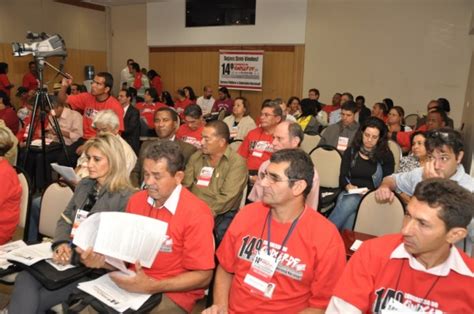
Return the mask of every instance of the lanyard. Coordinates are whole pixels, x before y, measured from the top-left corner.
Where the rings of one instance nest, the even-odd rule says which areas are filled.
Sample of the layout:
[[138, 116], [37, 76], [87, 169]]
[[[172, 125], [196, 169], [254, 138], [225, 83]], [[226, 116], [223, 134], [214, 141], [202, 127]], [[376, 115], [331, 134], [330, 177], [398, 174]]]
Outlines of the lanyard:
[[[437, 283], [441, 277], [442, 276], [437, 276], [430, 288], [429, 288], [427, 292], [420, 303], [419, 304], [416, 310], [418, 312], [426, 299]], [[405, 259], [403, 259], [402, 262], [397, 280], [395, 289], [397, 292], [401, 276], [405, 261]]]
[[[279, 255], [280, 255], [283, 248], [289, 239], [290, 236], [294, 230], [298, 222], [300, 217], [304, 211], [304, 209], [293, 221], [282, 243], [275, 259], [276, 260], [278, 260]], [[271, 217], [272, 219], [271, 209], [270, 209], [267, 215], [265, 223], [262, 232], [262, 234], [264, 230], [266, 225], [268, 225], [267, 232], [267, 252], [270, 257], [271, 230]]]

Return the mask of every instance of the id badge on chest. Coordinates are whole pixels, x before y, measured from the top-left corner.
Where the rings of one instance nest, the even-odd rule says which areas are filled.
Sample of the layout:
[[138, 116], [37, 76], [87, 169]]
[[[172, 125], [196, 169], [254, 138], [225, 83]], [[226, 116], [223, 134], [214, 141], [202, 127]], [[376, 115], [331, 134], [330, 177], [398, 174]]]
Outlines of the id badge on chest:
[[407, 314], [418, 313], [421, 313], [419, 312], [406, 306], [395, 299], [391, 297], [384, 309], [381, 309], [381, 314], [390, 314], [403, 313]]
[[88, 217], [89, 212], [81, 209], [77, 209], [76, 213], [72, 227], [70, 237], [73, 238], [77, 229], [82, 222]]
[[338, 139], [337, 150], [341, 151], [345, 151], [347, 149], [349, 141], [349, 139], [348, 137], [344, 137], [340, 136]]
[[235, 138], [237, 136], [238, 132], [238, 128], [237, 126], [233, 126], [230, 131], [230, 136], [231, 138]]
[[197, 182], [197, 186], [204, 187], [208, 187], [210, 183], [213, 174], [214, 168], [212, 167], [203, 167], [200, 172]]
[[274, 257], [270, 256], [263, 252], [258, 251], [253, 261], [249, 271], [244, 278], [244, 282], [250, 289], [253, 292], [268, 298], [272, 298], [272, 295], [276, 285], [270, 281], [271, 280], [275, 272], [278, 265]]
[[265, 152], [269, 144], [268, 142], [264, 141], [260, 141], [256, 142], [254, 149], [252, 153], [252, 156], [257, 157], [262, 157], [264, 152]]

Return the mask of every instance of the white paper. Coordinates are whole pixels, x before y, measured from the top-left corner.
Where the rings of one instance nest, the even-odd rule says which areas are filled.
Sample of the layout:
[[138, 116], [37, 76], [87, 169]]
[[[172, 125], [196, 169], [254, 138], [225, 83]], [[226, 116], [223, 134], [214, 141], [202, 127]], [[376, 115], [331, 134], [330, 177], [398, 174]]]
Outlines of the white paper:
[[[34, 146], [41, 147], [42, 145], [42, 140], [40, 139], [36, 139], [31, 142], [31, 145]], [[47, 146], [51, 144], [53, 140], [54, 139], [46, 138], [45, 137], [45, 142]]]
[[50, 164], [53, 169], [54, 170], [67, 181], [72, 182], [77, 182], [81, 180], [82, 179], [78, 176], [77, 176], [73, 168], [71, 167], [63, 166], [56, 163], [52, 163]]
[[355, 252], [356, 251], [357, 251], [360, 246], [363, 242], [364, 241], [361, 241], [357, 239], [356, 239], [352, 245], [351, 244], [350, 250]]
[[8, 262], [6, 256], [7, 253], [15, 249], [16, 249], [27, 246], [25, 242], [21, 240], [17, 240], [19, 241], [15, 241], [7, 243], [1, 246], [0, 247], [0, 269], [6, 269], [12, 265], [12, 263]]
[[47, 263], [51, 265], [54, 268], [59, 271], [63, 271], [74, 268], [77, 266], [69, 264], [65, 265], [61, 265], [54, 263], [52, 259], [47, 259], [46, 262]]
[[73, 243], [82, 249], [86, 249], [92, 247], [95, 252], [133, 264], [140, 260], [141, 265], [147, 268], [151, 267], [161, 246], [166, 238], [166, 233], [168, 224], [162, 221], [144, 216], [127, 213], [115, 212], [102, 212], [91, 216], [81, 223], [76, 232]]
[[92, 281], [84, 282], [78, 284], [78, 288], [87, 293], [88, 293], [104, 303], [108, 306], [113, 308], [119, 312], [123, 312], [129, 308], [131, 308], [135, 310], [141, 307], [151, 295], [149, 294], [143, 294], [128, 292], [118, 287], [112, 280], [108, 273]]
[[365, 187], [363, 188], [349, 189], [348, 192], [348, 194], [364, 194], [368, 192], [369, 191], [368, 188]]
[[23, 247], [11, 251], [6, 254], [7, 259], [19, 262], [28, 266], [30, 266], [40, 261], [45, 259], [52, 258], [53, 254], [51, 248], [51, 243], [47, 242]]

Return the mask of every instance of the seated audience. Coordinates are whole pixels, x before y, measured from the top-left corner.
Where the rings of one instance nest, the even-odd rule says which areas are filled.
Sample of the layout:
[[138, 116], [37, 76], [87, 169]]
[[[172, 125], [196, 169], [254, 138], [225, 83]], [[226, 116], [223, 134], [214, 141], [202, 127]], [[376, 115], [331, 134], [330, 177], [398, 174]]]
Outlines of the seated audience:
[[423, 167], [428, 159], [425, 143], [426, 140], [425, 133], [421, 131], [416, 131], [411, 134], [411, 150], [408, 156], [403, 156], [400, 161], [400, 167], [398, 173], [408, 172], [414, 169], [419, 167]]
[[232, 112], [233, 101], [227, 88], [225, 87], [220, 87], [218, 91], [218, 98], [214, 103], [213, 107], [212, 108], [212, 112], [220, 112], [221, 110], [225, 110], [227, 115], [231, 114]]
[[123, 89], [133, 87], [132, 85], [128, 85], [128, 82], [132, 81], [134, 78], [131, 72], [132, 72], [132, 65], [135, 61], [133, 59], [129, 59], [128, 58], [126, 67], [125, 67], [121, 70], [120, 77], [120, 88]]
[[0, 91], [3, 91], [10, 99], [11, 91], [11, 90], [14, 86], [9, 80], [8, 76], [9, 66], [8, 64], [4, 62], [0, 62]]
[[255, 182], [258, 169], [263, 162], [269, 159], [273, 151], [271, 144], [273, 137], [272, 137], [276, 126], [282, 121], [283, 115], [281, 107], [275, 104], [269, 102], [263, 104], [260, 117], [260, 126], [249, 132], [240, 146], [238, 152], [243, 158], [247, 160], [247, 167], [249, 171], [251, 171], [252, 176], [250, 179], [251, 183]]
[[122, 89], [118, 95], [118, 99], [124, 111], [124, 130], [121, 134], [122, 138], [128, 143], [137, 156], [139, 152], [141, 126], [140, 119], [140, 112], [136, 107], [131, 104], [132, 96], [129, 89]]
[[371, 116], [371, 111], [365, 104], [365, 97], [361, 95], [360, 95], [355, 98], [355, 100], [357, 107], [356, 119], [355, 119], [360, 125], [364, 123], [365, 122], [367, 118]]
[[204, 116], [205, 116], [211, 113], [215, 100], [212, 95], [213, 91], [211, 86], [207, 85], [203, 87], [203, 95], [199, 97], [196, 101], [196, 104], [200, 106], [202, 110]]
[[403, 108], [399, 106], [394, 106], [389, 111], [387, 117], [387, 123], [389, 134], [389, 138], [391, 138], [391, 134], [394, 132], [408, 132], [413, 130], [408, 126], [404, 125], [404, 119], [405, 113]]
[[326, 128], [321, 136], [321, 139], [318, 145], [329, 145], [338, 149], [342, 153], [349, 147], [351, 146], [354, 137], [356, 133], [359, 129], [359, 123], [355, 121], [355, 114], [357, 109], [356, 104], [352, 101], [347, 101], [342, 105], [341, 110], [341, 120], [334, 124], [330, 125]]
[[[342, 94], [340, 93], [335, 93], [332, 98], [332, 102], [331, 104], [327, 104], [322, 107], [322, 110], [327, 113], [328, 117], [332, 112], [340, 109], [341, 107], [341, 100]], [[326, 122], [329, 123], [329, 120]]]
[[[53, 252], [53, 260], [56, 264], [65, 265], [75, 261], [71, 239], [74, 235], [75, 226], [82, 222], [77, 216], [78, 212], [86, 215], [106, 211], [124, 211], [129, 198], [133, 192], [128, 176], [126, 172], [124, 153], [119, 142], [119, 138], [110, 134], [105, 134], [89, 140], [85, 144], [85, 153], [87, 157], [87, 163], [89, 176], [80, 181], [75, 189], [73, 197], [58, 220], [52, 246]], [[66, 301], [69, 295], [79, 282], [89, 279], [81, 278], [59, 289], [51, 291], [47, 289], [27, 271], [23, 271], [17, 276], [8, 309], [8, 313], [44, 313], [53, 306]]]
[[301, 110], [301, 113], [297, 120], [297, 122], [302, 129], [305, 134], [311, 135], [315, 135], [319, 134], [319, 130], [321, 126], [317, 119], [314, 115], [314, 107], [310, 104], [311, 100], [307, 99], [303, 99], [300, 106]]
[[143, 127], [147, 126], [149, 130], [154, 128], [154, 114], [157, 109], [163, 107], [167, 106], [159, 101], [159, 96], [157, 92], [154, 88], [146, 88], [144, 95], [144, 102], [140, 102], [136, 104], [136, 109], [140, 110], [140, 117], [145, 123]]
[[26, 91], [34, 90], [35, 90], [35, 92], [39, 85], [38, 74], [37, 70], [36, 63], [35, 61], [30, 61], [28, 64], [29, 71], [23, 76], [22, 83], [22, 87], [23, 87], [28, 90]]
[[146, 148], [153, 143], [157, 142], [161, 143], [165, 141], [173, 141], [177, 142], [180, 148], [180, 151], [183, 155], [185, 159], [185, 163], [187, 163], [192, 154], [197, 150], [194, 146], [177, 139], [176, 134], [178, 127], [178, 115], [176, 111], [168, 106], [163, 108], [159, 108], [155, 113], [154, 128], [158, 139], [151, 139], [143, 142], [141, 146], [138, 160], [135, 167], [132, 172], [131, 177], [132, 184], [137, 187], [139, 187], [143, 180], [143, 174], [142, 170], [143, 166], [143, 155]]
[[328, 121], [329, 125], [334, 124], [340, 121], [341, 119], [341, 106], [350, 101], [353, 102], [354, 98], [352, 94], [348, 92], [343, 92], [340, 98], [340, 107], [332, 111], [328, 114]]
[[296, 118], [289, 114], [289, 108], [288, 106], [282, 98], [276, 98], [272, 100], [275, 104], [277, 104], [281, 107], [283, 114], [283, 121], [286, 120], [290, 121], [291, 122], [296, 122]]
[[473, 217], [472, 206], [474, 199], [473, 194], [463, 188], [456, 183], [445, 179], [429, 179], [417, 184], [413, 197], [408, 205], [403, 227], [400, 234], [387, 235], [365, 241], [349, 261], [333, 292], [327, 313], [383, 313], [387, 309], [391, 313], [471, 313], [474, 308], [474, 297], [472, 293], [474, 261], [453, 245], [467, 236], [467, 226]]
[[0, 194], [0, 246], [10, 241], [14, 233], [19, 222], [20, 214], [20, 206], [22, 190], [16, 171], [5, 157], [6, 153], [12, 148], [13, 144], [11, 137], [11, 132], [8, 132], [6, 128], [0, 128], [0, 177], [2, 181], [2, 191]]
[[301, 114], [301, 109], [300, 100], [298, 97], [294, 96], [293, 96], [289, 98], [287, 103], [289, 108], [289, 112], [288, 113], [295, 117], [297, 120]]
[[148, 89], [150, 86], [148, 78], [145, 73], [143, 74], [138, 63], [134, 62], [131, 65], [131, 78], [128, 80], [127, 85], [128, 87], [132, 87], [136, 89], [137, 93], [137, 102], [140, 102], [144, 101], [144, 97], [146, 89]]
[[[405, 193], [408, 199], [413, 195], [416, 185], [421, 181], [430, 178], [443, 178], [455, 181], [471, 192], [474, 192], [474, 180], [470, 175], [466, 173], [461, 163], [464, 155], [464, 145], [461, 134], [457, 131], [447, 128], [443, 128], [432, 130], [427, 132], [425, 145], [428, 153], [428, 160], [422, 168], [416, 168], [409, 172], [395, 174], [384, 179], [380, 187], [375, 194], [377, 200], [381, 202], [392, 201], [394, 196], [394, 190], [398, 193]], [[472, 222], [468, 228], [469, 232], [467, 239], [466, 252], [472, 255], [472, 244], [474, 240], [474, 222]]]
[[149, 80], [150, 84], [150, 87], [154, 88], [159, 96], [163, 92], [161, 76], [154, 70], [152, 69], [147, 72], [147, 76]]
[[393, 173], [394, 169], [394, 159], [392, 154], [388, 147], [387, 138], [387, 127], [383, 121], [374, 117], [370, 117], [361, 127], [360, 131], [357, 132], [351, 145], [344, 153], [340, 169], [339, 183], [340, 187], [344, 189], [338, 196], [335, 207], [329, 216], [329, 220], [333, 222], [339, 230], [348, 229], [352, 229], [354, 224], [357, 207], [364, 193], [351, 194], [351, 190], [365, 188], [369, 191], [373, 190], [380, 186], [383, 178]]
[[215, 217], [215, 231], [217, 244], [219, 243], [231, 221], [239, 209], [243, 191], [247, 183], [247, 177], [248, 177], [245, 160], [228, 146], [229, 136], [229, 130], [226, 124], [221, 121], [210, 121], [204, 128], [202, 132], [202, 149], [193, 154], [187, 163], [183, 185], [189, 189], [194, 194], [207, 203], [211, 209]]
[[3, 157], [9, 162], [12, 166], [17, 164], [18, 152], [18, 140], [17, 138], [7, 126], [6, 126], [4, 121], [0, 119], [0, 129], [5, 130], [9, 135], [9, 137], [12, 143], [13, 143], [11, 148], [5, 152]]
[[449, 117], [450, 109], [450, 105], [449, 101], [445, 98], [438, 98], [437, 103], [438, 101], [439, 107], [437, 107], [447, 113], [447, 121], [446, 126], [452, 128], [454, 128], [454, 124], [453, 120]]
[[192, 145], [199, 149], [201, 146], [202, 133], [204, 128], [204, 121], [201, 109], [198, 105], [192, 104], [187, 107], [184, 111], [184, 117], [183, 124], [179, 128], [176, 134], [176, 138]]
[[387, 106], [385, 103], [381, 102], [378, 102], [374, 104], [372, 108], [371, 115], [372, 117], [376, 117], [384, 121], [385, 122], [387, 122], [387, 117], [388, 111]]
[[[181, 185], [184, 175], [184, 159], [177, 144], [173, 142], [168, 141], [161, 143], [154, 143], [148, 146], [144, 154], [143, 168], [146, 190], [133, 195], [127, 205], [126, 212], [160, 220], [168, 224], [166, 233], [167, 238], [150, 268], [142, 267], [138, 262], [128, 267], [136, 273], [132, 275], [115, 272], [110, 275], [117, 286], [129, 292], [153, 294], [158, 293], [164, 293], [161, 302], [152, 313], [191, 313], [196, 301], [204, 297], [204, 291], [208, 286], [211, 279], [214, 267], [214, 241], [212, 233], [213, 225], [213, 219], [209, 207], [201, 200]], [[105, 267], [105, 258], [99, 254], [89, 251], [81, 251], [82, 262], [89, 267], [98, 268]]]
[[19, 120], [15, 111], [10, 102], [10, 98], [2, 91], [0, 91], [0, 119], [4, 120], [6, 125], [7, 125], [14, 134], [18, 133], [19, 127]]
[[163, 93], [161, 95], [161, 102], [165, 104], [170, 107], [174, 107], [175, 105], [175, 104], [171, 95], [168, 91], [163, 91]]
[[230, 141], [239, 140], [243, 140], [251, 130], [255, 129], [256, 127], [255, 121], [253, 119], [250, 115], [250, 108], [249, 103], [247, 99], [242, 97], [235, 98], [233, 107], [232, 111], [232, 115], [225, 117], [223, 121], [226, 123], [230, 131]]
[[192, 104], [196, 104], [196, 102], [197, 98], [193, 89], [191, 86], [186, 86], [182, 88], [185, 94], [186, 98], [190, 100]]
[[60, 164], [67, 165], [73, 167], [77, 164], [77, 160], [84, 150], [83, 144], [89, 139], [95, 136], [96, 133], [92, 126], [92, 122], [95, 116], [99, 111], [109, 109], [113, 110], [118, 117], [120, 124], [119, 130], [123, 132], [123, 109], [119, 102], [111, 94], [114, 80], [111, 74], [106, 72], [98, 72], [95, 76], [92, 82], [91, 93], [81, 93], [77, 95], [67, 95], [66, 91], [73, 81], [72, 76], [68, 79], [62, 78], [61, 88], [57, 97], [58, 102], [63, 103], [68, 103], [71, 107], [71, 109], [83, 112], [83, 137], [71, 145], [67, 147], [69, 159], [68, 163], [64, 155], [59, 161]]
[[305, 205], [305, 199], [311, 189], [314, 165], [308, 155], [299, 149], [284, 149], [274, 153], [264, 174], [262, 184], [265, 191], [262, 202], [253, 203], [241, 209], [230, 226], [217, 252], [219, 263], [217, 268], [214, 289], [214, 304], [202, 313], [323, 313], [329, 302], [331, 292], [344, 268], [345, 262], [345, 252], [343, 242], [335, 227], [317, 212]]
[[178, 89], [176, 92], [175, 96], [174, 107], [178, 113], [180, 118], [183, 119], [184, 117], [184, 111], [188, 106], [192, 104], [192, 101], [188, 98], [187, 98], [185, 93], [183, 89]]
[[[287, 121], [284, 121], [276, 126], [273, 136], [272, 147], [275, 152], [284, 149], [294, 149], [299, 148], [304, 138], [304, 134], [300, 126], [296, 123]], [[270, 162], [268, 159], [259, 167], [257, 180], [254, 185], [248, 197], [248, 199], [254, 202], [263, 200], [264, 189], [262, 183], [262, 178]], [[315, 167], [311, 190], [306, 199], [306, 204], [313, 209], [318, 209], [319, 193], [319, 176]]]
[[36, 90], [32, 90], [28, 91], [27, 89], [22, 86], [20, 87], [19, 87], [17, 91], [16, 96], [19, 100], [19, 105], [17, 111], [17, 115], [20, 120], [21, 125], [23, 125], [23, 122], [27, 116], [31, 115], [32, 110], [33, 108], [32, 104], [33, 104], [35, 100], [34, 95], [36, 92]]
[[391, 110], [394, 106], [394, 103], [392, 99], [390, 98], [384, 98], [382, 102], [384, 103], [387, 109], [387, 112]]

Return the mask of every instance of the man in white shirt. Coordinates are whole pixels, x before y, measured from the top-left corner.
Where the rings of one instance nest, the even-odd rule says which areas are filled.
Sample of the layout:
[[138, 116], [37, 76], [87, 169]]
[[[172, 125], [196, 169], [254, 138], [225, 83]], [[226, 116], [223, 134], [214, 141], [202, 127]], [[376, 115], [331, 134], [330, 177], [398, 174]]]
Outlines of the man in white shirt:
[[133, 75], [131, 73], [131, 66], [135, 61], [132, 59], [128, 59], [127, 62], [127, 66], [121, 70], [120, 79], [120, 87], [123, 88], [127, 88], [131, 86], [127, 86], [127, 82], [132, 79], [133, 79]]
[[212, 95], [213, 91], [211, 86], [206, 85], [203, 89], [203, 95], [198, 98], [196, 102], [196, 104], [200, 106], [202, 110], [203, 115], [205, 115], [211, 113], [212, 107], [215, 101], [215, 100]]
[[413, 313], [417, 312], [430, 313], [471, 313], [474, 308], [474, 296], [471, 291], [474, 284], [474, 261], [453, 245], [466, 237], [468, 232], [467, 227], [472, 218], [472, 207], [474, 196], [456, 182], [448, 179], [429, 179], [419, 183], [408, 206], [401, 234], [391, 234], [364, 242], [351, 258], [334, 290], [326, 313]]

